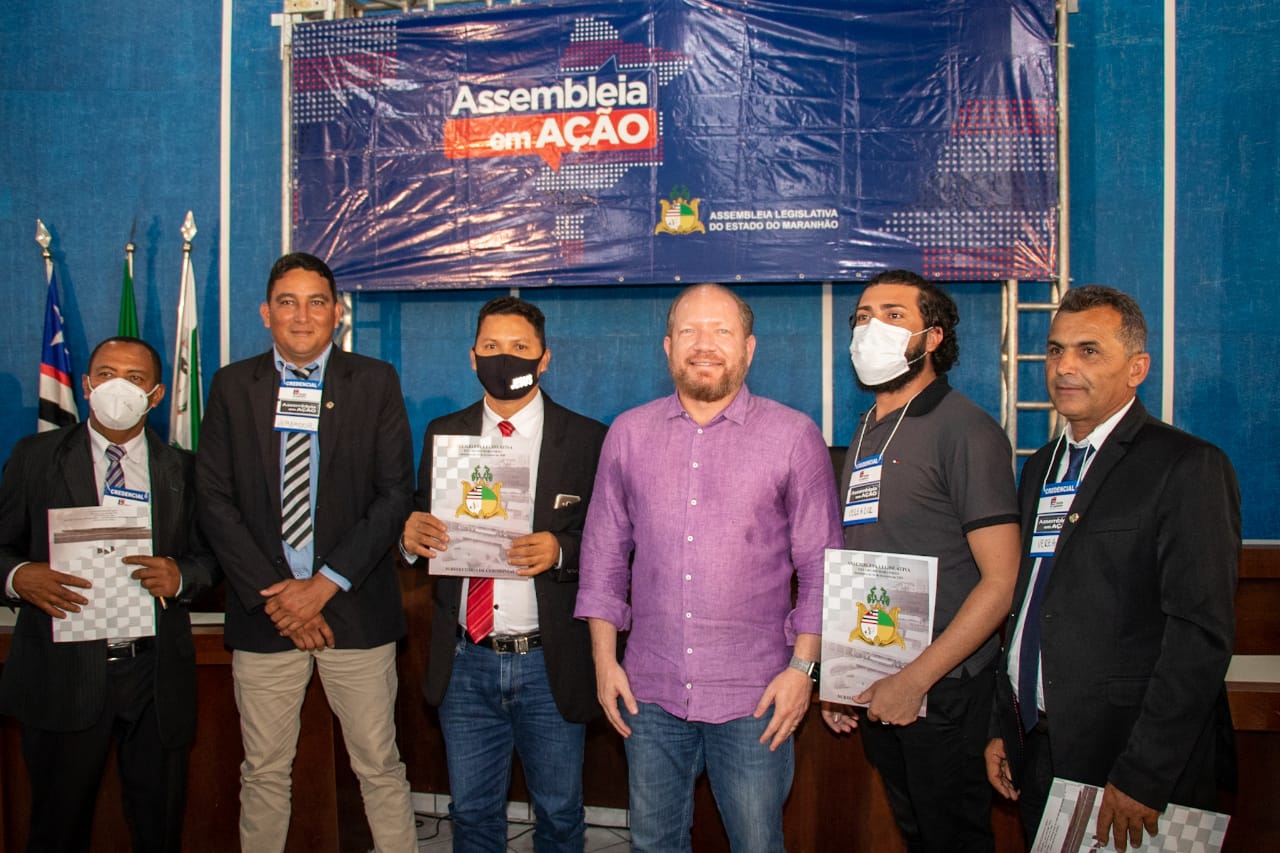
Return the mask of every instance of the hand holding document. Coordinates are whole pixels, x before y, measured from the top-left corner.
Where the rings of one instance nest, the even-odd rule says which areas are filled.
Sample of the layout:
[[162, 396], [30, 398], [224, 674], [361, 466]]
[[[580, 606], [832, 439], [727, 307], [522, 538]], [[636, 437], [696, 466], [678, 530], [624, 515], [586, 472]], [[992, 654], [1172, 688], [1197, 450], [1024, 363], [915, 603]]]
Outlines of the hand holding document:
[[[1094, 837], [1103, 798], [1103, 790], [1097, 787], [1054, 777], [1044, 813], [1031, 853], [1076, 853], [1095, 850], [1115, 850], [1114, 843], [1100, 843]], [[1224, 814], [1170, 804], [1159, 818], [1159, 830], [1153, 837], [1145, 834], [1140, 845], [1127, 844], [1127, 850], [1141, 853], [1218, 853], [1222, 848], [1230, 818]]]
[[124, 557], [151, 555], [152, 547], [149, 506], [142, 504], [117, 505], [53, 509], [48, 510], [50, 566], [55, 570], [87, 580], [93, 585], [82, 594], [89, 600], [76, 612], [68, 612], [66, 618], [53, 620], [53, 639], [54, 643], [121, 638], [136, 638], [155, 635], [155, 607], [151, 594], [130, 575], [135, 568], [124, 563]]
[[530, 488], [531, 442], [525, 438], [443, 435], [434, 437], [432, 452], [432, 514], [448, 525], [448, 547], [430, 561], [430, 574], [506, 578], [518, 578], [517, 568], [507, 563], [513, 540], [532, 532], [532, 497]]
[[[897, 674], [931, 643], [937, 578], [937, 558], [925, 556], [849, 550], [827, 549], [825, 558], [824, 609], [822, 640], [822, 671], [819, 687], [821, 700], [849, 706], [876, 681]], [[921, 702], [919, 716], [926, 715], [926, 702]]]

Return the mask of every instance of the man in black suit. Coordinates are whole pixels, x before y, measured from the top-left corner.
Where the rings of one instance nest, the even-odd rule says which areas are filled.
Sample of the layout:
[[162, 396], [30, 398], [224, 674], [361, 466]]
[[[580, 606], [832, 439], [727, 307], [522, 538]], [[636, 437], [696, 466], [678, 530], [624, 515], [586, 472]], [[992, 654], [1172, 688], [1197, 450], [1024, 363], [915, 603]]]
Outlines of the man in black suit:
[[320, 258], [296, 252], [278, 259], [271, 271], [261, 315], [274, 343], [273, 350], [222, 368], [213, 379], [199, 447], [201, 523], [229, 580], [224, 639], [233, 652], [233, 671], [245, 753], [241, 771], [240, 841], [245, 851], [280, 851], [285, 845], [291, 808], [291, 773], [300, 723], [300, 710], [315, 662], [332, 710], [337, 714], [377, 848], [384, 853], [417, 849], [409, 786], [395, 741], [396, 642], [407, 630], [393, 554], [397, 533], [411, 506], [412, 444], [398, 376], [390, 364], [333, 348], [331, 338], [343, 315], [332, 273]]
[[[195, 529], [194, 456], [165, 444], [145, 423], [147, 413], [163, 399], [160, 356], [147, 342], [119, 336], [102, 342], [94, 351], [82, 387], [91, 407], [89, 422], [23, 438], [14, 448], [0, 484], [0, 573], [10, 605], [21, 607], [0, 685], [0, 711], [21, 721], [23, 752], [31, 782], [32, 812], [28, 851], [88, 850], [96, 800], [111, 741], [116, 741], [123, 805], [135, 851], [180, 851], [188, 756], [195, 729], [197, 677], [187, 604], [216, 580], [217, 566]], [[53, 569], [49, 563], [48, 509], [123, 503], [149, 503], [154, 555], [123, 558], [134, 578], [155, 598], [155, 634], [76, 642], [54, 642], [53, 622], [90, 604], [104, 606], [88, 580]]]
[[585, 723], [599, 713], [587, 626], [572, 617], [577, 590], [579, 545], [606, 426], [556, 405], [537, 385], [549, 362], [544, 315], [534, 304], [504, 295], [481, 307], [471, 362], [485, 391], [483, 401], [430, 422], [424, 440], [414, 512], [405, 523], [402, 544], [407, 559], [435, 558], [449, 546], [448, 526], [431, 513], [433, 438], [438, 435], [517, 436], [532, 442], [533, 533], [516, 538], [506, 556], [513, 575], [505, 579], [436, 577], [430, 658], [425, 690], [429, 701], [439, 706], [449, 769], [455, 852], [505, 850], [507, 797], [513, 746], [519, 753], [535, 811], [534, 845], [540, 851], [582, 851], [585, 826], [582, 787]]
[[1158, 830], [1158, 815], [1170, 803], [1217, 810], [1218, 783], [1234, 775], [1234, 748], [1224, 680], [1234, 643], [1234, 599], [1240, 536], [1239, 490], [1232, 466], [1220, 449], [1151, 418], [1135, 395], [1149, 368], [1145, 321], [1134, 299], [1112, 288], [1089, 286], [1067, 292], [1049, 331], [1045, 374], [1050, 397], [1069, 429], [1027, 461], [1020, 485], [1024, 554], [998, 677], [991, 741], [986, 750], [988, 777], [999, 792], [1019, 802], [1028, 839], [1035, 837], [1053, 776], [1104, 787], [1095, 838], [1112, 840], [1120, 851]]

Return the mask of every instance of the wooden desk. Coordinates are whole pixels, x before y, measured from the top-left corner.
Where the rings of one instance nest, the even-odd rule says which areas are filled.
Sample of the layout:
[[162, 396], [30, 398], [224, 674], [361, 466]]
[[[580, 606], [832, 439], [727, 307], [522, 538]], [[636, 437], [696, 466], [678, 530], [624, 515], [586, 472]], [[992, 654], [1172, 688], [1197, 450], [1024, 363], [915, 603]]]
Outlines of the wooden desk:
[[[199, 701], [196, 739], [192, 750], [185, 816], [184, 850], [194, 853], [224, 853], [238, 849], [239, 767], [243, 754], [230, 668], [231, 654], [222, 645], [222, 628], [218, 627], [194, 627], [197, 662]], [[339, 842], [333, 720], [317, 678], [310, 686], [302, 709], [302, 728], [294, 771], [294, 814], [287, 850], [291, 853], [339, 853]], [[25, 851], [30, 799], [18, 725], [14, 719], [0, 716], [0, 853]], [[112, 853], [129, 848], [128, 833], [120, 806], [120, 791], [112, 753], [95, 812], [93, 852]], [[12, 628], [0, 628], [0, 663], [7, 659]]]
[[[894, 853], [904, 850], [875, 774], [865, 760], [857, 737], [836, 738], [824, 727], [815, 705], [797, 732], [795, 783], [783, 817], [789, 850]], [[185, 836], [187, 850], [214, 853], [237, 849], [238, 767], [242, 754], [228, 653], [222, 646], [221, 627], [199, 627], [195, 629], [200, 698], [197, 738], [192, 753]], [[294, 777], [294, 818], [288, 850], [306, 853], [371, 850], [357, 787], [317, 678], [307, 694]], [[1280, 817], [1275, 790], [1280, 774], [1280, 688], [1255, 666], [1256, 658], [1232, 669], [1229, 688], [1240, 759], [1240, 794], [1234, 798], [1226, 851], [1280, 850]], [[398, 657], [400, 688], [397, 704], [399, 742], [414, 792], [447, 793], [447, 773], [438, 718], [421, 697], [430, 631], [430, 580], [422, 572], [402, 569], [401, 580], [410, 631]], [[1248, 547], [1241, 558], [1237, 655], [1280, 654], [1280, 547]], [[0, 853], [24, 850], [29, 797], [17, 723], [0, 717]], [[626, 772], [621, 739], [599, 721], [589, 728], [584, 784], [589, 805], [626, 808]], [[128, 849], [114, 770], [107, 771], [95, 820], [94, 851]], [[693, 847], [701, 853], [729, 850], [706, 780], [697, 786]], [[998, 799], [993, 818], [999, 851], [1023, 851], [1017, 810]], [[7, 656], [11, 629], [0, 628], [0, 665]], [[511, 798], [528, 800], [518, 772]]]

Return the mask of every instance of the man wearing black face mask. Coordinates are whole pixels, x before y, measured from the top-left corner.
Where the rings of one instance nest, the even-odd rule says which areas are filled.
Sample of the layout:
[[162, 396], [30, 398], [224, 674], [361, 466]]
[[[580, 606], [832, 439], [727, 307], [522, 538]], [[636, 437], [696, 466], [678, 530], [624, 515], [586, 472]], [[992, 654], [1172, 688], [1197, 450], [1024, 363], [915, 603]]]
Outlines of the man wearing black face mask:
[[483, 401], [430, 422], [425, 436], [414, 511], [406, 522], [401, 543], [405, 559], [432, 558], [449, 547], [448, 527], [430, 511], [432, 444], [436, 435], [522, 436], [533, 443], [530, 487], [533, 492], [533, 533], [516, 539], [506, 557], [520, 579], [436, 577], [430, 659], [425, 688], [428, 701], [439, 706], [449, 769], [455, 851], [488, 851], [506, 849], [506, 802], [513, 746], [519, 752], [536, 817], [534, 844], [539, 851], [582, 851], [585, 828], [581, 776], [586, 722], [599, 713], [587, 625], [573, 618], [582, 530], [606, 427], [555, 404], [537, 385], [551, 358], [545, 342], [545, 317], [535, 305], [507, 295], [489, 301], [480, 311], [471, 362], [485, 391]]
[[[94, 351], [82, 386], [92, 411], [88, 422], [25, 438], [14, 447], [0, 484], [0, 572], [8, 604], [19, 609], [11, 649], [0, 680], [0, 713], [13, 715], [22, 723], [22, 746], [31, 785], [30, 851], [88, 850], [95, 807], [110, 746], [115, 741], [122, 802], [135, 851], [181, 851], [188, 757], [196, 722], [196, 668], [187, 603], [217, 580], [217, 565], [195, 525], [195, 456], [166, 444], [146, 424], [146, 415], [164, 398], [159, 354], [146, 342], [129, 336], [105, 339]], [[48, 509], [105, 505], [145, 504], [150, 508], [152, 556], [125, 557], [124, 568], [154, 599], [154, 631], [80, 642], [54, 642], [53, 624], [89, 606], [110, 611], [117, 603], [87, 580], [50, 566]]]

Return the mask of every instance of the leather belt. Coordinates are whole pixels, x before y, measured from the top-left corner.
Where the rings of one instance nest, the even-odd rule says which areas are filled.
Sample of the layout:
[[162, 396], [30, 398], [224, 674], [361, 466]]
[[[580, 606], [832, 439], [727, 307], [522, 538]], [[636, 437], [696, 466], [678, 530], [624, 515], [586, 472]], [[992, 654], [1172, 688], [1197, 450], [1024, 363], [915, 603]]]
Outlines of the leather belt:
[[151, 651], [155, 646], [155, 637], [144, 637], [133, 641], [116, 645], [108, 645], [106, 661], [111, 662], [130, 659]]
[[473, 640], [460, 626], [457, 630], [459, 636], [475, 645], [488, 648], [499, 654], [526, 654], [530, 651], [542, 647], [541, 633], [535, 632], [526, 634], [506, 636], [490, 635], [479, 641]]

